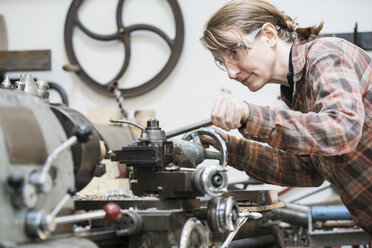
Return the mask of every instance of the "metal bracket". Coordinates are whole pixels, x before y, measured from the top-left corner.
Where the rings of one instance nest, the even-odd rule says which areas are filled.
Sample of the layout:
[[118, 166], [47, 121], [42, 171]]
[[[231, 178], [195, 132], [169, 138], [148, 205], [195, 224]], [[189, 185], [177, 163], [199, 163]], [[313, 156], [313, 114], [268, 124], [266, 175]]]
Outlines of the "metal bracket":
[[358, 32], [358, 23], [356, 23], [354, 28], [354, 32], [352, 33], [336, 33], [322, 34], [323, 37], [337, 37], [345, 39], [350, 42], [351, 42], [356, 45], [367, 51], [368, 51], [372, 50], [372, 32]]

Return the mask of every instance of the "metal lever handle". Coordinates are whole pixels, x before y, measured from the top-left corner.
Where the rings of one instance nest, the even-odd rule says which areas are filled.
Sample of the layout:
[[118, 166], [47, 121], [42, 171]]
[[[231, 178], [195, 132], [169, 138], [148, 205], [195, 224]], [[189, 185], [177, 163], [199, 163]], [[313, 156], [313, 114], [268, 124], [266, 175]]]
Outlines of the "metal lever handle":
[[188, 219], [186, 223], [185, 223], [181, 233], [180, 239], [180, 243], [179, 248], [186, 248], [191, 247], [191, 238], [193, 231], [197, 234], [200, 241], [201, 242], [200, 247], [205, 248], [209, 247], [208, 246], [208, 236], [204, 227], [199, 220], [194, 217]]
[[238, 224], [235, 230], [229, 233], [229, 234], [224, 242], [220, 247], [221, 248], [227, 248], [243, 224], [249, 219], [257, 219], [262, 218], [262, 214], [255, 212], [249, 212], [247, 209], [245, 210], [239, 214], [241, 216], [238, 221]]
[[57, 225], [61, 224], [72, 223], [88, 220], [105, 218], [106, 221], [110, 222], [114, 222], [118, 221], [121, 217], [123, 212], [120, 208], [120, 206], [114, 203], [106, 203], [102, 210], [98, 210], [90, 213], [86, 213], [80, 214], [57, 217], [56, 216], [61, 209], [71, 197], [76, 193], [75, 189], [70, 188], [68, 192], [51, 212], [50, 214], [45, 214], [44, 211], [32, 211], [27, 214], [26, 219], [26, 231], [29, 237], [33, 238], [46, 239], [50, 236], [51, 232], [55, 231]]
[[80, 142], [84, 143], [88, 141], [92, 131], [87, 127], [83, 125], [73, 129], [73, 135], [67, 140], [51, 152], [43, 166], [42, 170], [40, 174], [38, 173], [34, 174], [31, 178], [32, 183], [36, 185], [39, 192], [48, 193], [51, 189], [52, 185], [48, 185], [47, 181], [48, 173], [51, 167], [53, 162], [58, 156], [61, 153], [66, 149], [71, 147], [79, 141]]
[[187, 126], [176, 129], [166, 132], [166, 137], [167, 139], [181, 134], [195, 130], [200, 128], [205, 127], [212, 125], [212, 123], [211, 119], [207, 119], [207, 120], [202, 121], [188, 125]]
[[60, 153], [66, 149], [76, 144], [77, 140], [78, 140], [76, 136], [72, 136], [62, 144], [52, 151], [52, 152], [48, 157], [42, 169], [42, 171], [40, 175], [38, 184], [44, 184], [46, 179], [47, 174], [49, 171], [53, 161], [57, 158]]
[[55, 230], [57, 223], [55, 222], [55, 218], [58, 213], [67, 202], [70, 198], [76, 194], [76, 189], [74, 188], [69, 188], [67, 192], [67, 193], [52, 211], [47, 215], [42, 217], [41, 219], [41, 223], [42, 229], [49, 231], [47, 232], [52, 232]]
[[84, 221], [86, 220], [101, 219], [105, 218], [106, 221], [111, 222], [115, 222], [120, 219], [122, 215], [122, 211], [120, 208], [120, 206], [115, 203], [108, 203], [104, 205], [103, 209], [95, 211], [90, 213], [86, 213], [56, 217], [56, 215], [63, 206], [70, 198], [76, 191], [73, 193], [69, 191], [66, 195], [51, 213], [43, 218], [46, 220], [46, 224], [49, 224], [45, 228], [52, 232], [58, 224], [74, 223]]
[[34, 238], [45, 239], [51, 234], [49, 233], [54, 231], [56, 227], [55, 217], [62, 208], [73, 195], [76, 194], [76, 190], [73, 188], [69, 188], [66, 195], [62, 199], [56, 206], [49, 214], [45, 214], [44, 210], [38, 211], [31, 211], [27, 213], [26, 218], [26, 232], [30, 238]]
[[145, 128], [133, 122], [125, 120], [116, 120], [110, 119], [109, 121], [112, 123], [122, 123], [134, 126], [140, 129], [141, 129], [142, 132], [146, 131], [145, 130]]
[[122, 216], [122, 215], [125, 211], [120, 209], [119, 205], [115, 203], [108, 203], [104, 205], [104, 206], [101, 210], [97, 210], [93, 212], [64, 216], [59, 217], [55, 218], [55, 223], [58, 224], [74, 223], [83, 221], [87, 220], [100, 219], [106, 218], [104, 219], [108, 222], [115, 222], [119, 220]]
[[76, 189], [74, 188], [69, 188], [67, 192], [67, 193], [57, 205], [51, 212], [48, 216], [51, 216], [49, 217], [54, 218], [62, 208], [67, 202], [70, 198], [76, 194]]

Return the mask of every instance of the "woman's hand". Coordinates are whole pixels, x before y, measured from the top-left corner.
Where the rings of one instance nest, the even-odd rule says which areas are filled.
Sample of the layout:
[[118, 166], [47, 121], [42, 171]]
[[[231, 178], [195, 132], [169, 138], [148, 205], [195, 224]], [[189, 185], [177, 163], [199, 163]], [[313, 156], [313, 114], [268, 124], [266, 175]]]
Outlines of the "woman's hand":
[[[209, 146], [212, 146], [218, 150], [220, 149], [220, 145], [218, 145], [217, 141], [210, 136], [206, 135], [202, 135], [200, 136], [201, 142], [204, 148], [209, 148]], [[226, 142], [227, 144], [228, 142], [228, 135], [220, 129], [218, 129], [214, 127], [211, 128], [213, 129], [221, 135]]]
[[247, 121], [249, 114], [249, 107], [244, 101], [240, 101], [231, 97], [230, 95], [219, 97], [212, 108], [211, 119], [213, 124], [227, 131], [241, 127], [241, 123]]

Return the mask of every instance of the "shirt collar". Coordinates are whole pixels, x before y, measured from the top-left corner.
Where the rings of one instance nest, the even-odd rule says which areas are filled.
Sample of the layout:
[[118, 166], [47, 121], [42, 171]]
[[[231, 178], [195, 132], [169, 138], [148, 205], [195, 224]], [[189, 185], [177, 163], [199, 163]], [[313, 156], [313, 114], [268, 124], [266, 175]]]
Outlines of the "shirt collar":
[[306, 43], [304, 44], [293, 44], [290, 51], [289, 62], [289, 72], [287, 78], [289, 83], [289, 87], [281, 85], [281, 98], [288, 106], [292, 107], [293, 98], [297, 91], [296, 86], [296, 82], [299, 82], [303, 77], [305, 69], [307, 53], [308, 47]]
[[281, 86], [281, 92], [287, 102], [291, 103], [293, 98], [294, 84], [293, 76], [294, 76], [293, 72], [292, 55], [292, 49], [293, 45], [292, 45], [290, 50], [289, 57], [289, 68], [288, 66], [289, 71], [287, 75], [288, 86], [282, 85]]
[[293, 78], [294, 82], [298, 82], [303, 76], [304, 70], [305, 64], [306, 66], [307, 48], [308, 47], [307, 43], [303, 44], [293, 44], [292, 50], [292, 54], [293, 74]]

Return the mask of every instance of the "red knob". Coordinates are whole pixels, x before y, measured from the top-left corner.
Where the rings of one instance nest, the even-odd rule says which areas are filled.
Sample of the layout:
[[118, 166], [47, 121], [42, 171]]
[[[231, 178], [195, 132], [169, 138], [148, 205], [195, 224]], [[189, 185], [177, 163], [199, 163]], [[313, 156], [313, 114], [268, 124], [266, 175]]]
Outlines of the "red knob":
[[106, 212], [105, 219], [106, 221], [110, 222], [114, 222], [118, 221], [121, 217], [122, 216], [120, 207], [118, 204], [114, 203], [108, 203], [104, 205], [102, 209]]

